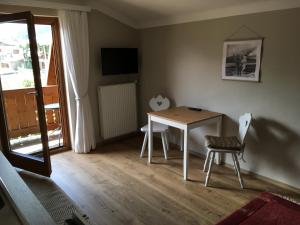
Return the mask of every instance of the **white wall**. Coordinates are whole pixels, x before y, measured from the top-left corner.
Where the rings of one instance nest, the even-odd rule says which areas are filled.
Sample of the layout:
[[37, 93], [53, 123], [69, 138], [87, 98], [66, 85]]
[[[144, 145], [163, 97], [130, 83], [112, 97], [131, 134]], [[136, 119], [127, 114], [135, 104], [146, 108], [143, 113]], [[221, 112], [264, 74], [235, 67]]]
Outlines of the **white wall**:
[[[299, 51], [300, 47], [300, 9], [294, 9], [234, 17], [199, 22], [145, 29], [138, 31], [123, 24], [111, 18], [96, 10], [89, 13], [90, 62], [89, 94], [91, 101], [97, 143], [101, 141], [98, 112], [97, 85], [132, 81], [138, 79], [135, 75], [103, 77], [101, 73], [100, 52], [100, 47], [142, 47], [141, 66], [142, 70], [139, 94], [140, 100], [140, 125], [146, 122], [146, 112], [149, 111], [148, 101], [154, 94], [162, 93], [170, 97], [175, 105], [184, 105], [197, 106], [224, 113], [226, 116], [224, 122], [224, 135], [236, 134], [238, 116], [247, 111], [252, 112], [255, 118], [247, 140], [247, 145], [245, 157], [247, 162], [242, 164], [243, 168], [259, 174], [291, 185], [300, 188], [300, 121], [298, 117], [300, 113], [300, 93], [299, 89], [300, 79], [299, 65], [300, 59]], [[220, 80], [223, 41], [227, 38], [242, 25], [248, 26], [265, 38], [264, 43], [260, 83]], [[200, 152], [203, 147], [203, 134], [215, 132], [213, 127], [193, 131], [190, 138], [191, 150]], [[0, 12], [13, 12], [30, 10], [37, 15], [57, 15], [56, 10], [0, 5]], [[234, 38], [246, 38], [255, 37], [253, 33], [242, 29]], [[174, 143], [178, 141], [175, 130], [173, 138]]]
[[133, 81], [137, 80], [139, 76], [135, 74], [124, 75], [104, 76], [102, 75], [101, 66], [101, 53], [100, 51], [102, 47], [139, 47], [139, 38], [138, 31], [111, 18], [96, 10], [92, 10], [89, 14], [90, 46], [90, 71], [89, 94], [91, 102], [93, 118], [95, 127], [96, 139], [97, 143], [101, 142], [100, 124], [99, 117], [97, 87], [100, 85], [119, 83]]
[[[300, 188], [300, 122], [299, 118], [300, 112], [300, 71], [299, 67], [300, 59], [300, 9], [287, 10], [241, 16], [153, 28], [141, 30], [141, 43], [143, 64], [142, 69], [141, 82], [140, 117], [146, 123], [146, 113], [149, 109], [147, 103], [153, 94], [161, 93], [170, 97], [175, 105], [197, 106], [225, 114], [224, 127], [224, 135], [231, 135], [237, 133], [237, 120], [239, 115], [245, 112], [253, 112], [254, 120], [248, 137], [245, 155], [246, 163], [242, 163], [242, 168], [253, 172], [291, 185]], [[221, 66], [223, 42], [242, 25], [246, 25], [265, 38], [264, 40], [260, 83], [222, 80], [221, 75]], [[214, 131], [213, 127], [194, 131], [190, 138], [191, 150], [200, 152], [203, 147], [203, 134]], [[232, 38], [252, 38], [258, 36], [246, 30], [242, 30]], [[175, 135], [172, 140], [178, 141]], [[229, 158], [226, 163], [232, 163]]]

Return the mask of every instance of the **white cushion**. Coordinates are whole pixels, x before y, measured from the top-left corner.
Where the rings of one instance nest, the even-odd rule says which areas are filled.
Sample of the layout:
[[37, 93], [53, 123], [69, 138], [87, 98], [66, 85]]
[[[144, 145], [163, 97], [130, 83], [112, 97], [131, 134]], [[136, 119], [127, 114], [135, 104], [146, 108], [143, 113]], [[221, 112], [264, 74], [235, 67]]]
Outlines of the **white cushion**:
[[[153, 123], [153, 130], [151, 131], [156, 132], [166, 132], [164, 131], [168, 130], [168, 126], [166, 125], [154, 122]], [[144, 126], [141, 128], [142, 133], [143, 132], [148, 132], [148, 124]]]

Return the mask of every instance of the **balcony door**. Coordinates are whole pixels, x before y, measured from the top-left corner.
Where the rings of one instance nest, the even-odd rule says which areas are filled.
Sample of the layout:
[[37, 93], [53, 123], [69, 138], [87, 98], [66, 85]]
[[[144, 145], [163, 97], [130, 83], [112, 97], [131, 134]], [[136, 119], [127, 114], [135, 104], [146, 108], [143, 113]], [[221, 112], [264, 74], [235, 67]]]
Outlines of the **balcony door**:
[[[0, 126], [2, 151], [13, 166], [46, 176], [50, 176], [51, 172], [51, 166], [48, 142], [47, 124], [44, 104], [43, 91], [41, 77], [41, 71], [38, 53], [41, 47], [37, 45], [34, 21], [34, 16], [29, 12], [22, 13], [0, 15], [0, 36], [2, 35], [0, 42]], [[46, 49], [44, 49], [44, 58], [46, 58]], [[53, 111], [57, 105], [52, 105]], [[24, 88], [13, 88], [21, 86]], [[10, 97], [14, 94], [14, 98]]]

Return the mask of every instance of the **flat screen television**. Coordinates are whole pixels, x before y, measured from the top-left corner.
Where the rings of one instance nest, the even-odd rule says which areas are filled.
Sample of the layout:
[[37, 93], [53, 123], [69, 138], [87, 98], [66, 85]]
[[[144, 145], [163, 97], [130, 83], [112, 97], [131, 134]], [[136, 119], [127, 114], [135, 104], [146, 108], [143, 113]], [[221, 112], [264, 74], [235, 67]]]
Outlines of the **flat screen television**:
[[101, 48], [101, 52], [102, 74], [105, 75], [110, 75], [127, 74], [131, 74], [138, 73], [138, 49], [136, 48]]

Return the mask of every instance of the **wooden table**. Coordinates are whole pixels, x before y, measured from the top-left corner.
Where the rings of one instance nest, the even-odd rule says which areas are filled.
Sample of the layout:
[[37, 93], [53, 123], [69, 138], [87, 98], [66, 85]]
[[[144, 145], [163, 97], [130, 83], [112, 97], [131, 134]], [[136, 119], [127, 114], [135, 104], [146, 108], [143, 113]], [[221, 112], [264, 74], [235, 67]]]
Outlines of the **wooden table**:
[[[201, 126], [213, 123], [217, 123], [217, 135], [219, 136], [221, 135], [222, 117], [222, 113], [213, 112], [205, 110], [199, 111], [191, 110], [186, 107], [176, 107], [165, 110], [156, 112], [152, 112], [148, 113], [148, 129], [149, 127], [148, 133], [149, 137], [148, 146], [148, 163], [151, 163], [152, 158], [153, 146], [153, 135], [152, 131], [153, 127], [152, 123], [156, 122], [177, 128], [181, 129], [183, 132], [183, 149], [184, 153], [183, 162], [183, 174], [184, 180], [188, 179], [189, 156], [188, 143], [188, 134], [191, 129], [197, 128]], [[217, 163], [221, 163], [220, 154], [217, 159]]]

